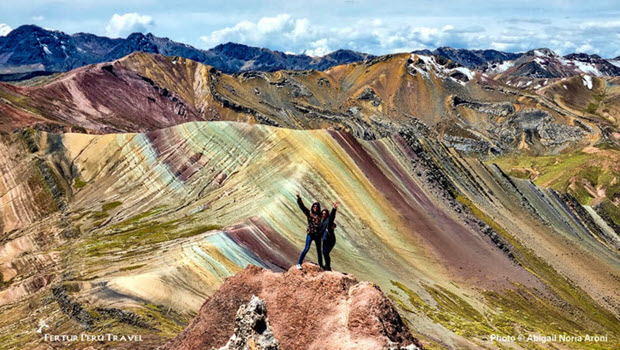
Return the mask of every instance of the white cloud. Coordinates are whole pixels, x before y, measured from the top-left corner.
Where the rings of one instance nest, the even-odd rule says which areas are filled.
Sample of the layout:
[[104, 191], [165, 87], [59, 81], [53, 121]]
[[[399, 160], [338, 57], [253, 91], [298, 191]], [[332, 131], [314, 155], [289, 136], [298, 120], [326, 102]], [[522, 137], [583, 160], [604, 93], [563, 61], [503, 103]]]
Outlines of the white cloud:
[[6, 24], [2, 23], [0, 23], [0, 36], [6, 36], [7, 34], [11, 32], [12, 28]]
[[466, 40], [461, 38], [473, 37], [486, 30], [480, 26], [468, 26], [460, 29], [450, 25], [438, 27], [431, 27], [387, 24], [379, 18], [366, 21], [361, 20], [355, 23], [341, 26], [329, 26], [313, 25], [308, 18], [295, 18], [288, 14], [281, 14], [271, 17], [264, 17], [254, 22], [250, 21], [242, 21], [232, 26], [216, 30], [200, 38], [207, 49], [222, 43], [233, 42], [291, 52], [302, 53], [312, 56], [321, 56], [338, 49], [347, 49], [375, 53], [383, 53], [399, 51], [407, 51], [418, 48], [432, 48]]
[[296, 19], [287, 14], [281, 14], [271, 17], [263, 17], [256, 22], [242, 21], [233, 26], [214, 31], [208, 35], [200, 38], [206, 45], [210, 47], [230, 41], [252, 45], [265, 46], [275, 41], [290, 41], [293, 45], [303, 39], [310, 39], [312, 31], [308, 19], [304, 18]]
[[504, 51], [508, 49], [510, 45], [510, 44], [502, 42], [498, 42], [492, 41], [489, 48], [501, 51]]
[[588, 43], [586, 43], [576, 48], [575, 52], [582, 53], [580, 52], [594, 53], [598, 54], [599, 52], [598, 48], [593, 47], [593, 46]]
[[154, 26], [155, 23], [151, 16], [143, 15], [136, 13], [127, 13], [122, 15], [114, 14], [109, 21], [105, 29], [107, 36], [115, 38], [125, 36], [134, 32], [147, 32], [149, 28]]
[[579, 27], [582, 29], [592, 29], [596, 30], [603, 29], [610, 29], [615, 30], [618, 34], [617, 30], [620, 29], [620, 20], [614, 20], [610, 21], [588, 22], [582, 23]]
[[40, 22], [46, 19], [45, 18], [45, 17], [41, 15], [31, 16], [32, 21], [36, 22]]
[[620, 47], [620, 21], [576, 22], [569, 25], [550, 25], [551, 21], [534, 19], [511, 20], [508, 26], [491, 21], [479, 21], [478, 23], [437, 21], [436, 25], [427, 23], [421, 24], [417, 21], [385, 21], [379, 18], [362, 19], [352, 22], [324, 25], [313, 23], [309, 18], [297, 18], [288, 14], [281, 14], [274, 16], [261, 18], [255, 21], [242, 21], [232, 26], [221, 28], [201, 37], [204, 48], [209, 48], [229, 41], [288, 52], [303, 53], [313, 56], [323, 55], [337, 49], [348, 49], [376, 54], [410, 51], [416, 49], [432, 49], [442, 46], [475, 49], [493, 49], [516, 52], [520, 52], [547, 46], [561, 55], [581, 51], [617, 56], [620, 52], [616, 49], [605, 52], [600, 48]]
[[281, 14], [274, 17], [264, 17], [259, 20], [255, 28], [262, 33], [276, 32], [280, 32], [285, 29], [289, 29], [291, 22], [291, 15]]
[[314, 57], [323, 56], [331, 52], [331, 51], [328, 46], [327, 40], [328, 39], [324, 38], [315, 41], [311, 43], [311, 49], [304, 50], [304, 54]]

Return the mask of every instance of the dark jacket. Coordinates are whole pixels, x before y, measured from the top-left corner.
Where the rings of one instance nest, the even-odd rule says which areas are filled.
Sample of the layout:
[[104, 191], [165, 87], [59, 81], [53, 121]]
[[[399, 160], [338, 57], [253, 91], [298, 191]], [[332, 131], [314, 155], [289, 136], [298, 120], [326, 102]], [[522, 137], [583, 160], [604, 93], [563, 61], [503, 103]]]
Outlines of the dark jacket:
[[335, 239], [335, 235], [334, 231], [335, 227], [336, 226], [334, 222], [337, 209], [338, 208], [333, 208], [328, 218], [327, 218], [320, 224], [319, 229], [319, 233], [321, 234], [322, 240], [330, 240]]
[[320, 210], [320, 204], [317, 202], [313, 203], [319, 205], [318, 214], [312, 213], [304, 204], [301, 198], [298, 196], [297, 201], [298, 205], [307, 218], [308, 227], [307, 228], [306, 233], [314, 238], [319, 237], [320, 232], [319, 227], [321, 223]]

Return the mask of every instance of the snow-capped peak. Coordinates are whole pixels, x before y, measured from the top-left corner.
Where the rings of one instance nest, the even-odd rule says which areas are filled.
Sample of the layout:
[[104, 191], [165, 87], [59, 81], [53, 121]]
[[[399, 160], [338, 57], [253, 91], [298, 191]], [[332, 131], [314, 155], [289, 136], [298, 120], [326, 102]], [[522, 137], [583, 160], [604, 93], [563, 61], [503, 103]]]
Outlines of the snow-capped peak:
[[450, 79], [463, 85], [467, 82], [473, 79], [476, 73], [468, 68], [462, 66], [452, 61], [450, 61], [440, 56], [432, 56], [413, 53], [411, 56], [410, 72], [416, 72], [428, 77], [431, 70], [436, 75], [445, 79]]
[[540, 48], [538, 49], [532, 50], [527, 52], [526, 55], [540, 57], [558, 57], [558, 55], [553, 51], [547, 48]]
[[550, 78], [567, 77], [586, 74], [590, 76], [600, 77], [605, 76], [616, 76], [620, 75], [620, 70], [616, 63], [611, 60], [606, 60], [597, 55], [579, 54], [570, 54], [562, 57], [558, 55], [550, 49], [543, 48], [529, 51], [520, 57], [512, 61], [492, 62], [487, 63], [485, 67], [481, 67], [483, 71], [493, 74], [502, 73], [513, 76], [519, 76], [535, 78]]

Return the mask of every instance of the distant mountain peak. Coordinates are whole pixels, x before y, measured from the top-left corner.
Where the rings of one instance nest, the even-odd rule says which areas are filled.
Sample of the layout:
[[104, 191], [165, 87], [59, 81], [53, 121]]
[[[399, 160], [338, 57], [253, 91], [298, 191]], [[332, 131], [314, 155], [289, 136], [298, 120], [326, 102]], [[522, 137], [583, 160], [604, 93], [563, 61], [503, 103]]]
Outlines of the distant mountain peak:
[[438, 55], [451, 60], [467, 68], [477, 68], [486, 64], [489, 62], [511, 60], [515, 59], [521, 56], [521, 54], [511, 53], [488, 49], [489, 50], [474, 50], [453, 48], [448, 46], [443, 46], [431, 51], [427, 49], [413, 51], [413, 53], [417, 53], [427, 55]]
[[232, 47], [239, 48], [256, 48], [240, 43], [231, 42], [227, 42], [225, 43], [219, 44], [214, 47], [213, 50], [215, 50]]
[[45, 31], [42, 27], [32, 24], [24, 24], [26, 25], [22, 25], [14, 29], [13, 31], [19, 32], [20, 31], [29, 31], [38, 30]]
[[147, 36], [140, 32], [133, 32], [135, 33], [131, 33], [127, 38], [127, 40], [140, 40], [144, 38], [147, 38]]
[[562, 56], [547, 48], [538, 48], [527, 52], [517, 59], [509, 61], [497, 62], [489, 63], [483, 70], [489, 73], [501, 73], [507, 76], [512, 76], [534, 78], [560, 78], [583, 74], [591, 76], [616, 76], [620, 75], [620, 68], [611, 60], [606, 60], [597, 55], [591, 55], [583, 53], [575, 53]]
[[552, 50], [548, 48], [537, 48], [539, 49], [534, 49], [526, 52], [524, 55], [528, 56], [545, 57], [559, 57], [559, 55]]
[[598, 55], [594, 54], [590, 55], [586, 53], [573, 53], [563, 56], [564, 58], [582, 61], [586, 61], [598, 60], [602, 59], [602, 57]]
[[246, 60], [252, 59], [256, 55], [260, 54], [262, 52], [272, 51], [271, 50], [248, 46], [248, 45], [230, 42], [226, 42], [228, 43], [217, 45], [209, 51], [211, 51], [223, 54], [234, 58]]
[[28, 34], [32, 33], [34, 34], [46, 36], [51, 36], [55, 34], [67, 35], [67, 34], [61, 31], [45, 29], [39, 26], [32, 24], [23, 25], [18, 27], [14, 29], [9, 33], [8, 33], [7, 37]]

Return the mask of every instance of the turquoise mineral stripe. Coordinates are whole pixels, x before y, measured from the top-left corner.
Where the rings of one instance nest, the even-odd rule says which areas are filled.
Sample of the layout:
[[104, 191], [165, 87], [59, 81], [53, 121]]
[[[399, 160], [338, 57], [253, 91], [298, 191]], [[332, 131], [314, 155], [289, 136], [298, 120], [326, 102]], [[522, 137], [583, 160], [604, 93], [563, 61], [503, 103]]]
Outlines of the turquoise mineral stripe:
[[266, 268], [269, 268], [259, 260], [260, 259], [250, 251], [247, 250], [240, 246], [230, 238], [227, 234], [222, 232], [205, 237], [205, 240], [217, 247], [222, 254], [236, 265], [244, 269], [247, 265], [252, 264]]
[[135, 152], [134, 148], [139, 149], [139, 153], [144, 157], [144, 161], [142, 167], [145, 173], [151, 172], [157, 175], [155, 179], [150, 185], [158, 186], [155, 182], [159, 182], [159, 186], [165, 187], [169, 190], [178, 193], [182, 193], [185, 189], [183, 182], [177, 179], [166, 164], [160, 161], [157, 152], [146, 135], [147, 134], [135, 134], [131, 142], [130, 142], [124, 147], [121, 150], [126, 158], [131, 158], [131, 153], [127, 152]]
[[200, 248], [200, 246], [194, 244], [191, 247], [193, 254], [188, 254], [191, 260], [193, 260], [200, 266], [210, 275], [217, 276], [221, 279], [223, 279], [235, 273], [227, 269], [220, 262], [213, 258]]

